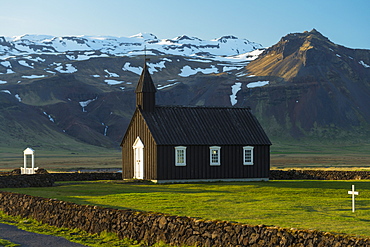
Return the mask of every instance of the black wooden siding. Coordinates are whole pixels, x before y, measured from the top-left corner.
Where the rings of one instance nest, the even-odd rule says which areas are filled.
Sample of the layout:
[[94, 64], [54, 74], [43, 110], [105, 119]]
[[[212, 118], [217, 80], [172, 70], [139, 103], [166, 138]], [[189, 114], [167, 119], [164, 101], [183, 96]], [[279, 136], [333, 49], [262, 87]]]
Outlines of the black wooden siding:
[[144, 145], [144, 179], [157, 179], [157, 147], [153, 138], [140, 112], [136, 110], [127, 130], [124, 138], [121, 144], [122, 146], [122, 163], [123, 161], [122, 175], [124, 179], [129, 179], [133, 178], [134, 174], [134, 156], [133, 145], [137, 137], [139, 136]]
[[187, 146], [186, 153], [186, 166], [175, 166], [175, 146], [168, 145], [166, 146], [158, 146], [158, 180], [204, 179], [227, 179], [250, 178], [269, 178], [270, 158], [270, 145], [258, 146], [254, 146], [254, 165], [243, 165], [243, 146], [221, 146], [221, 166], [210, 166], [210, 146]]
[[136, 104], [141, 107], [141, 109], [145, 110], [146, 111], [153, 111], [155, 108], [154, 103], [155, 105], [155, 95], [152, 93], [137, 93], [136, 100], [137, 100]]
[[[186, 108], [189, 110], [179, 109], [182, 114], [172, 114], [173, 118], [162, 115], [163, 111], [167, 111], [173, 112], [174, 108], [162, 107], [156, 107], [153, 112], [147, 112], [137, 108], [127, 130], [124, 138], [122, 142], [123, 178], [128, 179], [133, 178], [134, 174], [134, 156], [133, 145], [137, 137], [139, 136], [144, 145], [144, 179], [159, 180], [205, 179], [230, 179], [253, 178], [268, 178], [270, 165], [270, 142], [258, 122], [254, 122], [254, 118], [250, 114], [248, 110], [244, 111], [239, 109], [235, 110], [212, 108], [208, 111], [203, 108]], [[210, 132], [201, 134], [194, 125], [192, 130], [199, 133], [203, 138], [192, 134], [193, 138], [189, 138], [188, 134], [191, 129], [184, 131], [183, 126], [188, 124], [191, 119], [175, 118], [176, 117], [186, 117], [190, 115], [198, 115], [204, 112], [211, 112], [214, 117], [223, 112], [227, 111], [230, 116], [234, 116], [235, 120], [231, 123], [241, 125], [236, 129], [224, 128], [209, 128]], [[175, 166], [175, 146], [186, 146], [186, 167]], [[221, 147], [221, 166], [210, 166], [210, 146], [217, 146]], [[243, 146], [254, 146], [254, 165], [243, 165]], [[178, 143], [172, 143], [175, 139], [170, 139], [169, 143], [158, 145], [158, 141], [166, 135], [176, 138]], [[224, 136], [219, 143], [215, 138], [207, 137], [212, 133], [220, 133], [222, 131]], [[213, 122], [208, 121], [206, 125], [202, 120], [200, 121], [205, 132], [208, 127], [212, 127]], [[239, 141], [233, 145], [225, 142], [230, 142], [233, 138]], [[249, 120], [242, 120], [245, 113], [252, 123], [248, 124]], [[229, 126], [231, 118], [222, 120]], [[206, 142], [195, 145], [191, 144], [195, 141]], [[234, 135], [227, 137], [234, 130]], [[247, 128], [248, 125], [252, 125], [252, 129]], [[162, 133], [158, 133], [160, 127]], [[237, 139], [237, 133], [241, 133]], [[188, 143], [180, 143], [181, 140]], [[195, 120], [199, 120], [196, 116]], [[250, 143], [254, 141], [258, 143]]]

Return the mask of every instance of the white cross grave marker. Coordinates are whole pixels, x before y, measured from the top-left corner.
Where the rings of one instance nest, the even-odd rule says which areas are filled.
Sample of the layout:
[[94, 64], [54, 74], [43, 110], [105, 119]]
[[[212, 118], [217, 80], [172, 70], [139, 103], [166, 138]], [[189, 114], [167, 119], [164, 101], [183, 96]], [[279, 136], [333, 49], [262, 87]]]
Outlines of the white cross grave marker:
[[356, 186], [352, 185], [352, 191], [347, 191], [349, 192], [347, 193], [352, 195], [352, 212], [355, 212], [355, 195], [359, 195], [359, 192], [355, 191], [355, 187]]

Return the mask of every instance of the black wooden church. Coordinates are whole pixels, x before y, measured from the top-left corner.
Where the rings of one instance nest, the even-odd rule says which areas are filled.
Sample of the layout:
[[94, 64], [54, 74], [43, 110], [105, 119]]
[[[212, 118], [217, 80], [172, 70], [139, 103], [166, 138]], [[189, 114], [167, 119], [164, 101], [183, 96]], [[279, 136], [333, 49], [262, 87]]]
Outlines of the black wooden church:
[[136, 109], [122, 141], [123, 179], [145, 179], [160, 182], [231, 181], [255, 181], [268, 180], [270, 165], [270, 141], [260, 124], [252, 114], [249, 108], [223, 107], [201, 107], [161, 106], [155, 105], [155, 96], [156, 90], [148, 69], [145, 64], [136, 89]]

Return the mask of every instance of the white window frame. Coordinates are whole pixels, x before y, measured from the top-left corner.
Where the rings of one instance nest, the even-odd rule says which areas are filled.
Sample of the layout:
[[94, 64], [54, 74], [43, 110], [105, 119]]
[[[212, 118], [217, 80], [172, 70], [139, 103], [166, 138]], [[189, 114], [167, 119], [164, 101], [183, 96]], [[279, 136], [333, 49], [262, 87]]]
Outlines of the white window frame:
[[[244, 146], [243, 149], [243, 165], [254, 165], [254, 151], [253, 153], [254, 147], [252, 146]], [[247, 153], [248, 151], [248, 158], [249, 156], [249, 151], [250, 153], [250, 161], [246, 161]]]
[[[221, 164], [221, 147], [217, 146], [211, 146], [210, 149], [210, 165], [213, 166], [220, 166]], [[213, 159], [213, 151], [217, 151], [218, 156], [217, 157], [217, 162], [214, 162]]]
[[[175, 166], [186, 166], [186, 148], [188, 147], [182, 146], [178, 146], [176, 147], [175, 148]], [[179, 156], [182, 151], [183, 151], [184, 158], [183, 156], [183, 162], [179, 162]]]

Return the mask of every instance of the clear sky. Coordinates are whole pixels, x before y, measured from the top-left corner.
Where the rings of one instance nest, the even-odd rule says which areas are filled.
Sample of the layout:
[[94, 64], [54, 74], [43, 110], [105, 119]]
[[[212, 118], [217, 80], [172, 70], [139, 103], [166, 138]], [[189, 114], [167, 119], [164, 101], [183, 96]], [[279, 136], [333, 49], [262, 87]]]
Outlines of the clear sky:
[[14, 1], [0, 0], [0, 36], [17, 36], [25, 34], [43, 34], [59, 36], [73, 35], [129, 36], [142, 32], [152, 33], [161, 39], [172, 38], [183, 34], [209, 40], [226, 35], [232, 35], [262, 44], [267, 47], [272, 45], [279, 41], [281, 37], [289, 33], [308, 31], [315, 28], [335, 43], [352, 48], [361, 48], [370, 49], [370, 0], [18, 0]]

